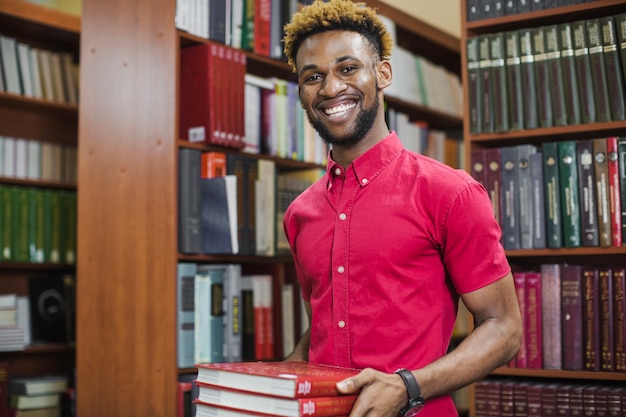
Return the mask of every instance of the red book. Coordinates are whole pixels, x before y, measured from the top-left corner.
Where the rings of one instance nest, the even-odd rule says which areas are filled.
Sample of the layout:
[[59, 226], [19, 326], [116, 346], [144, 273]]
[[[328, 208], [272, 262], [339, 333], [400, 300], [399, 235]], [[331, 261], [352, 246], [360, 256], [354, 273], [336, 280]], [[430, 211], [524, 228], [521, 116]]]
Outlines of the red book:
[[501, 383], [500, 393], [501, 411], [500, 417], [514, 417], [515, 413], [514, 406], [514, 387], [515, 383], [506, 380]]
[[[196, 417], [264, 417], [272, 417], [266, 414], [231, 409], [229, 408], [206, 404], [198, 401], [197, 400], [195, 404], [196, 408]], [[347, 415], [343, 416], [334, 416], [337, 417], [347, 417]]]
[[545, 417], [542, 411], [542, 391], [545, 385], [538, 383], [529, 383], [527, 386], [527, 402], [528, 404], [526, 417]]
[[561, 283], [561, 295], [562, 305], [561, 309], [562, 327], [563, 357], [563, 369], [568, 370], [583, 370], [583, 343], [582, 286], [582, 265], [571, 265], [567, 264], [562, 266]]
[[598, 271], [594, 266], [584, 267], [582, 288], [583, 294], [583, 321], [584, 369], [591, 371], [600, 371], [600, 317], [599, 308], [600, 304], [599, 289], [599, 276]]
[[204, 363], [196, 365], [198, 369], [197, 381], [221, 387], [289, 398], [295, 398], [339, 395], [335, 386], [337, 382], [357, 374], [360, 370], [343, 368], [333, 366], [314, 364], [306, 362], [280, 361], [273, 362], [243, 362], [221, 363]]
[[489, 417], [488, 408], [488, 395], [489, 385], [492, 383], [488, 380], [484, 380], [478, 381], [474, 384], [474, 417]]
[[613, 304], [615, 339], [615, 371], [620, 372], [626, 372], [626, 289], [626, 268], [613, 268]]
[[201, 178], [212, 178], [221, 177], [227, 174], [226, 165], [226, 154], [222, 152], [217, 152], [211, 151], [209, 152], [203, 152], [201, 156]]
[[177, 381], [177, 417], [192, 417], [192, 412], [191, 408], [192, 402], [192, 390], [193, 386], [192, 382], [186, 381]]
[[296, 417], [308, 416], [313, 417], [348, 415], [358, 395], [338, 395], [297, 398], [287, 398], [231, 389], [198, 382], [199, 393], [197, 403], [227, 408], [236, 411], [244, 411], [263, 414], [269, 416]]
[[600, 306], [599, 310], [600, 318], [600, 349], [601, 355], [600, 359], [601, 371], [606, 372], [613, 372], [615, 367], [614, 352], [614, 322], [613, 309], [614, 305], [613, 286], [612, 269], [608, 268], [601, 268], [599, 271], [599, 294]]
[[612, 245], [617, 247], [622, 246], [623, 239], [622, 232], [622, 217], [620, 189], [620, 178], [618, 151], [618, 136], [607, 137], [607, 160], [608, 172], [609, 194], [609, 205], [611, 222], [612, 240]]
[[541, 392], [541, 415], [544, 417], [557, 417], [556, 402], [557, 384], [547, 384], [542, 387]]
[[254, 53], [265, 56], [270, 56], [271, 21], [271, 11], [272, 7], [271, 4], [272, 0], [250, 0], [254, 2], [254, 42], [253, 49]]
[[525, 291], [526, 317], [525, 321], [526, 327], [525, 333], [526, 343], [527, 368], [536, 369], [541, 369], [543, 365], [542, 350], [542, 313], [541, 309], [542, 303], [542, 293], [541, 289], [542, 283], [541, 273], [532, 271], [526, 273]]

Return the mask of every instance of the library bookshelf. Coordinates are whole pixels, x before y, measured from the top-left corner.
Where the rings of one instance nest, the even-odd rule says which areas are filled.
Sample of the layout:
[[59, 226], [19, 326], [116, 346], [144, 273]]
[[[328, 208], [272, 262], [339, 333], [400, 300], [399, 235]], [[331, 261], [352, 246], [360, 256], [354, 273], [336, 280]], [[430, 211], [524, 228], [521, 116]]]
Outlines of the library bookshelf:
[[[471, 1], [462, 1], [461, 59], [465, 108], [464, 115], [464, 138], [466, 146], [466, 164], [468, 171], [472, 171], [473, 151], [517, 146], [528, 144], [535, 145], [539, 152], [543, 144], [551, 142], [579, 141], [612, 136], [622, 137], [626, 135], [626, 123], [623, 118], [616, 118], [606, 121], [590, 121], [586, 123], [568, 123], [564, 125], [540, 125], [530, 129], [472, 129], [473, 120], [471, 82], [472, 58], [468, 40], [492, 35], [565, 24], [616, 15], [626, 12], [626, 5], [623, 1], [607, 0], [592, 1], [552, 8], [548, 8], [474, 19], [468, 19]], [[585, 246], [581, 245], [572, 247], [534, 248], [507, 249], [506, 253], [513, 270], [539, 270], [543, 264], [579, 264], [600, 268], [610, 268], [624, 265], [623, 261], [626, 254], [626, 246], [621, 245], [599, 246]], [[622, 386], [626, 380], [626, 372], [550, 369], [531, 369], [506, 366], [495, 370], [490, 376], [503, 381], [511, 381], [515, 383], [534, 382], [542, 384], [605, 384], [609, 386]], [[470, 390], [470, 416], [480, 416], [476, 384]], [[493, 95], [497, 94], [501, 89], [494, 86]], [[512, 95], [507, 86], [507, 94]]]
[[[40, 145], [45, 143], [76, 147], [78, 134], [78, 106], [43, 99], [3, 90], [0, 95], [0, 137], [18, 138], [22, 140], [35, 141]], [[65, 52], [77, 59], [79, 54], [80, 18], [69, 14], [19, 0], [1, 0], [0, 5], [0, 35], [37, 48]], [[32, 343], [23, 350], [0, 353], [0, 362], [6, 362], [8, 376], [36, 376], [47, 373], [64, 374], [71, 378], [75, 367], [75, 346], [72, 341]], [[29, 297], [29, 278], [40, 277], [51, 280], [53, 276], [75, 273], [75, 265], [67, 263], [39, 262], [21, 259], [4, 259], [0, 264], [0, 287], [3, 293]], [[3, 171], [0, 177], [0, 187], [27, 190], [40, 190], [45, 189], [76, 192], [76, 183], [47, 178], [16, 175], [17, 171], [11, 173]], [[9, 225], [3, 223], [3, 229]]]
[[[202, 44], [205, 40], [177, 30], [175, 26], [175, 2], [139, 0], [133, 2], [84, 0], [81, 33], [81, 97], [79, 121], [79, 201], [77, 274], [83, 278], [78, 286], [76, 359], [77, 365], [77, 414], [92, 416], [130, 415], [173, 416], [176, 412], [176, 385], [178, 376], [194, 370], [176, 368], [176, 265], [182, 261], [205, 263], [229, 262], [242, 263], [244, 270], [271, 271], [277, 280], [294, 278], [290, 258], [281, 256], [270, 259], [256, 257], [183, 255], [177, 251], [177, 161], [179, 149], [188, 147], [206, 150], [220, 149], [191, 143], [178, 138], [179, 100], [178, 85], [181, 48]], [[415, 19], [408, 17], [382, 2], [370, 1], [395, 22], [407, 47], [459, 74], [459, 52], [458, 40]], [[408, 103], [389, 101], [390, 105], [405, 109], [412, 118], [425, 120], [440, 128], [461, 129], [462, 119]], [[286, 64], [247, 53], [247, 71], [262, 76], [292, 76]], [[277, 167], [284, 170], [307, 169], [318, 165], [275, 159]]]

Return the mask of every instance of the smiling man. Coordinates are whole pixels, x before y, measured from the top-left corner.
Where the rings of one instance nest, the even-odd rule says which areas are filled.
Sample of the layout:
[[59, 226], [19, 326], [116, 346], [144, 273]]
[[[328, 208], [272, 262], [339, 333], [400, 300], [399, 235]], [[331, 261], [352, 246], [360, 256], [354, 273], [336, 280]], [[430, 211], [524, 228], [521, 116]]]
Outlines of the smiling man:
[[[485, 190], [464, 171], [456, 170], [431, 159], [405, 150], [395, 132], [390, 132], [385, 122], [382, 91], [392, 83], [391, 37], [373, 9], [349, 0], [316, 1], [296, 14], [285, 28], [285, 53], [298, 79], [300, 100], [312, 125], [332, 147], [325, 176], [304, 192], [291, 204], [284, 218], [284, 229], [290, 244], [311, 325], [287, 360], [299, 360], [362, 369], [358, 375], [337, 384], [341, 393], [360, 392], [350, 416], [413, 416], [457, 416], [450, 392], [479, 379], [511, 359], [520, 347], [521, 319], [510, 269], [500, 242], [500, 231]], [[447, 352], [456, 317], [459, 296], [474, 316], [474, 329], [455, 351]]]

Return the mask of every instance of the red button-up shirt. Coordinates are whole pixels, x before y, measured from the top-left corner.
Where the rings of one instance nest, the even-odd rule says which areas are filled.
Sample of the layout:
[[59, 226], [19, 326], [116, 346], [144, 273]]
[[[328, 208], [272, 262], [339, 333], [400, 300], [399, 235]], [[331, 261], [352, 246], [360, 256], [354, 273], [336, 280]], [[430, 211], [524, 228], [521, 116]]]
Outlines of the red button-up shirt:
[[[494, 218], [490, 200], [484, 188], [463, 171], [453, 169], [432, 159], [405, 150], [395, 133], [391, 132], [386, 138], [358, 158], [346, 169], [329, 159], [326, 175], [303, 193], [290, 205], [284, 219], [285, 231], [293, 252], [303, 298], [311, 303], [312, 316], [309, 358], [311, 362], [358, 368], [371, 367], [387, 373], [399, 368], [418, 369], [434, 361], [446, 353], [454, 326], [459, 294], [473, 291], [504, 277], [510, 269], [500, 242], [500, 228]], [[429, 400], [421, 415], [455, 415], [454, 406], [449, 397]]]

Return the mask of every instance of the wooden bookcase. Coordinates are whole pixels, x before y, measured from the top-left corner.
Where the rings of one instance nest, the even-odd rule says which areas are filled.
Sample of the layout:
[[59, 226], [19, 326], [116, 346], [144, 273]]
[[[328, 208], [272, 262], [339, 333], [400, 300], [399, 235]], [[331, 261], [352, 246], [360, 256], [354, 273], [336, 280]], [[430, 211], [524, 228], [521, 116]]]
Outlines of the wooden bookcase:
[[[73, 146], [77, 146], [78, 128], [78, 107], [0, 91], [0, 136], [22, 138]], [[18, 0], [0, 0], [0, 33], [32, 46], [48, 50], [68, 52], [77, 58], [79, 51], [80, 18], [44, 7]], [[47, 373], [64, 374], [71, 378], [75, 365], [75, 348], [73, 344], [59, 343], [48, 343], [28, 346], [25, 351], [0, 352], [0, 361], [8, 363], [8, 376], [35, 376]], [[73, 274], [76, 266], [69, 264], [33, 263], [21, 262], [0, 262], [0, 285], [3, 293], [15, 293], [20, 296], [28, 296], [28, 278], [35, 276], [48, 278], [60, 274]], [[43, 188], [59, 190], [76, 190], [76, 184], [68, 184], [54, 181], [30, 180], [5, 177], [0, 177], [0, 184], [30, 188]]]
[[[247, 268], [271, 270], [279, 277], [290, 272], [290, 258], [184, 256], [177, 253], [177, 154], [180, 147], [198, 147], [178, 138], [178, 82], [180, 49], [191, 44], [199, 44], [205, 41], [176, 30], [174, 21], [176, 2], [147, 0], [125, 1], [84, 0], [81, 36], [81, 95], [79, 129], [79, 201], [77, 274], [82, 278], [78, 287], [77, 320], [77, 414], [83, 416], [176, 416], [176, 385], [178, 374], [191, 371], [176, 369], [176, 266], [179, 261], [241, 263]], [[367, 1], [398, 23], [399, 35], [406, 47], [455, 72], [460, 73], [460, 47], [457, 39], [377, 1]], [[428, 121], [433, 127], [461, 129], [462, 119], [399, 101], [389, 100], [390, 105], [403, 109], [414, 118]], [[275, 75], [290, 77], [290, 71], [284, 63], [248, 54], [248, 71], [262, 76]], [[276, 159], [279, 169], [305, 169], [316, 165]]]
[[[581, 4], [480, 20], [467, 21], [467, 0], [462, 0], [461, 5], [462, 11], [461, 48], [464, 103], [469, 103], [468, 56], [466, 45], [468, 39], [481, 35], [525, 28], [531, 28], [617, 14], [626, 12], [626, 3], [619, 0], [601, 0], [588, 2]], [[500, 132], [501, 133], [470, 133], [470, 109], [466, 104], [464, 114], [464, 136], [466, 147], [466, 166], [469, 171], [472, 149], [483, 148], [494, 148], [528, 143], [538, 145], [548, 142], [612, 136], [626, 136], [626, 121], [622, 120], [607, 122]], [[524, 249], [507, 251], [507, 257], [514, 268], [518, 266], [537, 268], [542, 264], [553, 263], [589, 264], [599, 266], [613, 266], [624, 265], [626, 246], [618, 247], [587, 247], [552, 249]], [[626, 381], [626, 374], [617, 372], [600, 372], [514, 368], [503, 367], [493, 371], [493, 375], [509, 377], [515, 380], [553, 381], [571, 383], [591, 382], [595, 383], [610, 382], [620, 384]], [[476, 415], [476, 398], [473, 386], [470, 395], [470, 416]]]

